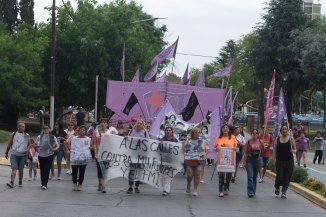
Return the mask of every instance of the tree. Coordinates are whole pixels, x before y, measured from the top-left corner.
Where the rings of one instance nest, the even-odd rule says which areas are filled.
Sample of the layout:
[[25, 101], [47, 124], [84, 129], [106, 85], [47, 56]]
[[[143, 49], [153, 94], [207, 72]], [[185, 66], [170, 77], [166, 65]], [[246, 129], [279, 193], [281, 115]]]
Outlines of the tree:
[[[80, 0], [75, 11], [68, 1], [64, 6], [58, 8], [57, 24], [56, 69], [55, 100], [56, 106], [81, 105], [89, 109], [93, 108], [94, 104], [95, 76], [99, 74], [99, 107], [105, 104], [106, 88], [107, 80], [122, 80], [119, 71], [121, 61], [123, 46], [125, 43], [125, 81], [131, 80], [138, 67], [142, 73], [143, 78], [150, 67], [150, 62], [153, 57], [162, 50], [165, 44], [163, 38], [166, 31], [166, 26], [156, 27], [153, 20], [147, 22], [133, 23], [133, 21], [153, 18], [143, 11], [142, 7], [137, 4], [133, 1], [126, 3], [126, 1], [117, 1], [102, 5], [96, 5], [92, 0]], [[49, 50], [44, 61], [46, 68], [46, 72], [50, 70], [50, 52]], [[46, 24], [43, 29], [44, 34], [50, 35], [50, 24]], [[45, 73], [43, 77], [49, 86], [50, 79], [49, 73]]]
[[34, 25], [34, 0], [20, 0], [19, 4], [20, 12], [21, 21], [31, 25]]
[[175, 83], [179, 84], [181, 82], [181, 78], [174, 73], [169, 73], [168, 75], [167, 73], [167, 78], [168, 82]]
[[317, 21], [316, 24], [301, 31], [297, 31], [293, 33], [292, 37], [294, 40], [292, 47], [297, 59], [299, 60], [301, 68], [304, 73], [303, 75], [306, 79], [310, 81], [311, 93], [315, 90], [324, 90], [324, 118], [323, 129], [326, 129], [326, 117], [325, 113], [326, 109], [326, 56], [325, 52], [326, 48], [326, 19], [324, 18]]
[[[290, 35], [293, 30], [302, 29], [306, 23], [306, 18], [304, 15], [301, 0], [271, 0], [266, 8], [267, 12], [263, 17], [263, 23], [256, 27], [257, 40], [253, 47], [249, 60], [250, 64], [254, 67], [256, 77], [260, 78], [261, 85], [260, 92], [260, 102], [259, 111], [260, 117], [263, 117], [263, 95], [264, 86], [268, 86], [272, 76], [273, 70], [275, 69], [277, 73], [276, 78], [278, 85], [282, 84], [283, 78], [286, 78], [287, 83], [284, 87], [286, 94], [286, 100], [288, 119], [291, 126], [292, 122], [292, 104], [294, 92], [302, 84], [303, 76], [298, 60], [294, 58], [294, 54], [290, 46], [292, 42]], [[261, 122], [263, 122], [263, 118], [261, 118]]]
[[45, 104], [45, 100], [42, 97], [42, 92], [44, 88], [44, 84], [41, 78], [41, 72], [43, 71], [42, 60], [46, 46], [48, 43], [48, 38], [41, 35], [36, 29], [29, 25], [23, 24], [19, 25], [15, 33], [10, 35], [5, 29], [4, 24], [0, 24], [0, 51], [1, 55], [0, 62], [0, 69], [1, 73], [0, 80], [1, 91], [0, 98], [0, 120], [12, 126], [15, 126], [19, 116], [19, 113], [25, 113], [30, 109], [35, 109]]
[[2, 22], [6, 24], [7, 30], [9, 30], [12, 34], [17, 24], [17, 20], [18, 10], [19, 10], [17, 0], [0, 0], [0, 18]]

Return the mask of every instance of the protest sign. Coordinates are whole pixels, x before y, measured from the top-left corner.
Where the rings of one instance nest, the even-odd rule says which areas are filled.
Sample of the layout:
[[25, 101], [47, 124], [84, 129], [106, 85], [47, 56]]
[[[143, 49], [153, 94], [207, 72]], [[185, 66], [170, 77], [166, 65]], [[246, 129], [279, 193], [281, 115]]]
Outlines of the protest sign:
[[108, 180], [119, 177], [123, 177], [132, 180], [138, 180], [158, 188], [163, 188], [163, 183], [166, 183], [166, 179], [170, 182], [177, 173], [183, 168], [184, 156], [181, 143], [177, 143], [171, 142], [154, 140], [146, 138], [127, 137], [123, 137], [110, 134], [104, 134], [101, 139], [101, 142], [99, 150], [99, 160], [104, 177]]
[[90, 147], [91, 140], [88, 137], [80, 138], [76, 136], [71, 138], [71, 144], [70, 161], [71, 165], [86, 165], [91, 158]]
[[221, 147], [217, 153], [216, 162], [216, 170], [219, 172], [235, 172], [235, 167], [236, 157], [235, 150], [232, 148]]

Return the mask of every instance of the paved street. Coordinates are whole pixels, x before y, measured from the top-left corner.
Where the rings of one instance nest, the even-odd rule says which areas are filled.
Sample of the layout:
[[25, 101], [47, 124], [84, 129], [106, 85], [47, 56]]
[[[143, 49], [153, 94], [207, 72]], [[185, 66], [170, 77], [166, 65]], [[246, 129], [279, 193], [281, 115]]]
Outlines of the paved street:
[[0, 204], [1, 216], [11, 216], [15, 217], [28, 216], [56, 216], [60, 217], [81, 216], [111, 216], [115, 217], [132, 216], [152, 216], [161, 217], [165, 216], [192, 217], [199, 216], [203, 217], [220, 216], [239, 216], [246, 217], [263, 216], [270, 217], [277, 216], [290, 217], [294, 216], [299, 217], [304, 216], [325, 217], [326, 211], [300, 196], [290, 190], [288, 193], [288, 199], [284, 200], [275, 196], [272, 181], [268, 179], [262, 184], [258, 184], [258, 188], [256, 197], [252, 199], [247, 198], [246, 193], [246, 176], [245, 171], [241, 169], [236, 184], [231, 185], [230, 195], [224, 198], [218, 198], [217, 193], [218, 181], [216, 175], [211, 182], [210, 177], [212, 173], [212, 167], [208, 167], [206, 175], [205, 183], [200, 185], [198, 198], [186, 194], [185, 189], [186, 182], [185, 177], [180, 174], [173, 181], [171, 194], [165, 197], [161, 195], [161, 191], [145, 184], [140, 186], [141, 194], [126, 195], [125, 191], [127, 187], [127, 180], [121, 179], [117, 179], [113, 180], [108, 183], [108, 194], [103, 194], [96, 191], [97, 184], [95, 163], [93, 162], [87, 167], [85, 181], [82, 192], [73, 192], [71, 177], [65, 174], [63, 181], [50, 181], [46, 192], [40, 189], [40, 180], [30, 182], [25, 178], [23, 183], [23, 187], [16, 187], [13, 189], [8, 189], [5, 184], [9, 180], [10, 168], [6, 166], [0, 166]]

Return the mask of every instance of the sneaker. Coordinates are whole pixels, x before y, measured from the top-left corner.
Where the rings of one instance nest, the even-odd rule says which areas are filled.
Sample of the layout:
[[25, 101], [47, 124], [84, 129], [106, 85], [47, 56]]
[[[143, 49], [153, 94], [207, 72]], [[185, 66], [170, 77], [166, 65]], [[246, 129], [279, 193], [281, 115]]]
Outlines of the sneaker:
[[105, 187], [104, 188], [103, 186], [101, 191], [104, 195], [106, 192], [106, 191]]
[[263, 182], [263, 179], [261, 178], [260, 177], [258, 182], [261, 183]]
[[14, 183], [12, 182], [10, 182], [6, 184], [9, 188], [13, 188], [14, 187]]
[[[77, 187], [77, 191], [81, 191], [82, 189], [82, 185], [78, 185]], [[102, 192], [103, 194], [103, 191]]]
[[231, 180], [232, 183], [235, 183], [235, 177], [232, 177]]
[[228, 194], [228, 189], [224, 189], [224, 195], [228, 195], [229, 193]]
[[133, 192], [133, 188], [131, 187], [130, 186], [126, 192], [128, 194], [132, 194]]
[[98, 191], [102, 191], [102, 187], [101, 184], [98, 184], [97, 192]]
[[47, 190], [47, 187], [45, 186], [40, 187], [43, 189], [41, 190]]
[[24, 186], [22, 184], [22, 181], [19, 181], [18, 186], [20, 187]]
[[222, 192], [220, 192], [219, 195], [219, 197], [224, 197], [224, 193]]
[[50, 180], [54, 179], [55, 175], [53, 174], [51, 174], [49, 178], [49, 180]]
[[32, 177], [30, 177], [29, 176], [28, 181], [32, 181]]
[[301, 163], [297, 162], [297, 166], [300, 166], [300, 164]]
[[200, 183], [204, 183], [204, 179], [202, 179], [201, 178]]
[[305, 164], [303, 164], [304, 168], [306, 168], [308, 166]]
[[249, 193], [248, 196], [249, 198], [253, 198], [254, 196], [254, 194], [253, 193]]
[[77, 191], [78, 189], [78, 188], [77, 184], [73, 184], [73, 191]]
[[140, 193], [140, 191], [138, 187], [135, 188], [135, 193]]
[[66, 174], [71, 175], [72, 174], [71, 170], [67, 170], [66, 173]]
[[279, 188], [275, 188], [275, 195], [277, 195], [277, 197], [280, 193], [280, 189]]
[[287, 199], [286, 194], [284, 193], [282, 193], [281, 198], [283, 199]]
[[62, 179], [60, 175], [59, 177], [58, 175], [57, 180], [61, 180]]
[[198, 194], [197, 190], [194, 189], [192, 193], [192, 196], [198, 196]]
[[167, 195], [167, 192], [165, 191], [163, 191], [162, 195], [165, 196]]

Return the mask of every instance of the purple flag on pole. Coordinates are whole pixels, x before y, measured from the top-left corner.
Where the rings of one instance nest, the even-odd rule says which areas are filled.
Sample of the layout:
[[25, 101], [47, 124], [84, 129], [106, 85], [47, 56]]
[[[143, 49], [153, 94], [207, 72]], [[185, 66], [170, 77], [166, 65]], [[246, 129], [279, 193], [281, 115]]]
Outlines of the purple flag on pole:
[[139, 82], [140, 79], [139, 78], [140, 75], [139, 68], [138, 68], [134, 75], [134, 76], [131, 82]]
[[120, 71], [122, 79], [124, 82], [125, 68], [125, 45], [124, 43], [123, 52], [120, 68]]
[[205, 87], [205, 74], [203, 70], [200, 72], [200, 73], [195, 85], [195, 86], [204, 87]]
[[282, 119], [283, 119], [286, 113], [286, 107], [284, 97], [283, 90], [281, 87], [280, 91], [278, 103], [278, 107], [276, 115], [275, 125], [274, 132], [274, 137], [275, 137], [279, 136], [280, 132], [280, 128], [282, 123]]
[[165, 71], [158, 80], [157, 82], [167, 82], [167, 78], [166, 71]]
[[221, 77], [225, 76], [229, 77], [231, 73], [234, 63], [234, 60], [230, 60], [232, 61], [222, 70], [214, 70], [212, 74], [211, 73], [210, 77]]
[[151, 138], [156, 138], [159, 136], [160, 130], [160, 129], [162, 122], [164, 122], [166, 114], [172, 111], [174, 114], [175, 112], [172, 106], [168, 100], [165, 101], [165, 102], [158, 113], [157, 117], [156, 117], [151, 125], [150, 131], [149, 132], [149, 136], [150, 134]]
[[157, 62], [155, 62], [151, 67], [147, 74], [145, 75], [144, 80], [146, 82], [151, 82], [152, 77], [157, 73], [159, 63]]
[[164, 61], [166, 59], [173, 57], [175, 57], [178, 43], [179, 36], [176, 41], [171, 45], [169, 46], [160, 53], [154, 57], [152, 61], [151, 62], [152, 65], [156, 62], [160, 63]]
[[185, 85], [189, 85], [190, 83], [188, 70], [189, 66], [189, 64], [187, 64], [187, 67], [182, 78], [181, 83], [181, 84]]
[[216, 153], [214, 150], [214, 145], [216, 137], [219, 136], [220, 132], [221, 124], [221, 107], [217, 107], [211, 114], [210, 122], [211, 124], [211, 128], [210, 133], [211, 131], [210, 138], [210, 142], [209, 146], [208, 155], [207, 157], [211, 159], [216, 159]]

